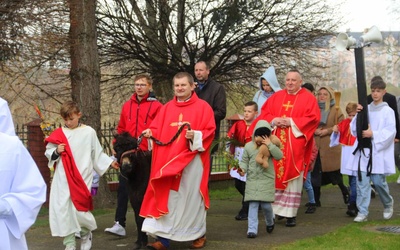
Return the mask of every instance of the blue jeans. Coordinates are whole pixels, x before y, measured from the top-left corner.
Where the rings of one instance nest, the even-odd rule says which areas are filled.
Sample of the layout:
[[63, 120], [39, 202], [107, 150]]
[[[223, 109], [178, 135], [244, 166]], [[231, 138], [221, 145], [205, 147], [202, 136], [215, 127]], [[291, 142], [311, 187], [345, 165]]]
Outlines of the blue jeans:
[[368, 214], [368, 208], [370, 203], [371, 195], [371, 186], [370, 181], [374, 184], [376, 192], [378, 193], [381, 201], [385, 209], [391, 206], [393, 199], [391, 195], [390, 197], [388, 184], [387, 184], [385, 175], [381, 174], [371, 174], [368, 178], [365, 172], [361, 172], [362, 181], [357, 180], [357, 207], [360, 214], [367, 216]]
[[349, 204], [356, 204], [357, 192], [357, 177], [355, 176], [348, 176], [349, 180], [350, 192], [349, 200]]
[[303, 185], [303, 186], [307, 193], [309, 202], [310, 203], [314, 204], [315, 202], [314, 191], [311, 182], [311, 171], [308, 171], [306, 179]]
[[261, 204], [261, 206], [265, 220], [267, 226], [271, 226], [274, 224], [273, 217], [274, 216], [272, 206], [270, 202], [255, 201], [251, 201], [249, 202], [248, 223], [248, 229], [247, 233], [253, 233], [257, 234], [258, 232], [258, 209]]

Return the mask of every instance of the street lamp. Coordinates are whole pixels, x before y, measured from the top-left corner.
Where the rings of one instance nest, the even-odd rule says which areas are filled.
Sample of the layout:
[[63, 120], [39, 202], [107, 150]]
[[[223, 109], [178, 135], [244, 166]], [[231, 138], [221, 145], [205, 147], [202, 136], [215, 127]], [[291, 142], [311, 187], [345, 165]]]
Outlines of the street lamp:
[[[358, 145], [353, 154], [359, 150], [363, 153], [365, 148], [369, 149], [370, 156], [369, 158], [370, 160], [367, 167], [367, 171], [369, 174], [368, 168], [372, 168], [372, 149], [371, 138], [362, 138], [362, 131], [368, 129], [369, 120], [368, 117], [368, 113], [367, 92], [365, 71], [364, 58], [363, 47], [369, 46], [373, 43], [380, 43], [382, 40], [382, 34], [376, 26], [373, 26], [363, 34], [358, 41], [354, 37], [349, 36], [345, 33], [340, 33], [337, 37], [336, 45], [336, 49], [340, 51], [354, 49], [355, 57], [356, 75], [357, 81], [357, 85], [358, 103], [363, 106], [363, 110], [357, 114], [357, 135]], [[361, 181], [361, 175], [359, 170], [358, 177]]]

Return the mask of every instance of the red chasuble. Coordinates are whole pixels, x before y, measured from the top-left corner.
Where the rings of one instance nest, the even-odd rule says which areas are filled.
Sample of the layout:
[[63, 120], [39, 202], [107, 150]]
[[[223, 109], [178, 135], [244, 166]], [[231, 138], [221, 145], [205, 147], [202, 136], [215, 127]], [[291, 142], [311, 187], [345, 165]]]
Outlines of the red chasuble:
[[213, 140], [216, 127], [215, 124], [213, 111], [209, 104], [202, 100], [193, 92], [192, 96], [187, 102], [178, 102], [176, 97], [162, 107], [150, 126], [153, 137], [165, 143], [171, 140], [183, 123], [190, 123], [191, 129], [201, 131], [202, 135], [204, 152], [194, 151], [190, 151], [189, 142], [185, 137], [186, 129], [184, 129], [178, 138], [168, 146], [159, 146], [153, 142], [152, 164], [149, 183], [145, 195], [141, 208], [140, 215], [143, 217], [151, 217], [158, 218], [168, 213], [168, 202], [170, 190], [178, 191], [183, 170], [194, 158], [199, 153], [203, 164], [198, 166], [203, 168], [203, 173], [199, 191], [204, 200], [205, 209], [209, 208], [208, 184], [210, 165], [210, 148]]
[[339, 141], [342, 145], [350, 146], [354, 145], [354, 143], [356, 139], [356, 137], [352, 135], [350, 129], [350, 125], [351, 119], [348, 118], [343, 120], [338, 124], [340, 136]]
[[50, 136], [45, 139], [46, 143], [60, 144], [63, 143], [65, 144], [65, 151], [60, 155], [65, 171], [66, 175], [71, 198], [72, 202], [77, 210], [85, 212], [93, 210], [93, 206], [92, 197], [77, 167], [71, 150], [67, 138], [60, 127], [52, 132]]
[[285, 128], [276, 128], [273, 133], [282, 141], [281, 149], [283, 153], [283, 158], [278, 161], [274, 160], [276, 189], [280, 190], [284, 190], [290, 181], [299, 177], [303, 170], [305, 179], [312, 151], [312, 143], [313, 135], [319, 124], [320, 118], [320, 111], [315, 97], [303, 87], [294, 95], [288, 94], [286, 90], [279, 91], [272, 95], [262, 107], [261, 115], [253, 123], [249, 130], [254, 131], [254, 126], [258, 120], [263, 119], [270, 123], [275, 117], [288, 117], [292, 119], [296, 127], [303, 135], [297, 138], [294, 135], [291, 127]]
[[227, 134], [228, 138], [237, 140], [237, 143], [241, 144], [239, 145], [230, 144], [230, 151], [233, 155], [235, 151], [235, 146], [244, 146], [248, 141], [249, 143], [252, 139], [252, 134], [250, 134], [246, 123], [244, 120], [240, 120], [236, 122], [235, 122], [230, 129]]

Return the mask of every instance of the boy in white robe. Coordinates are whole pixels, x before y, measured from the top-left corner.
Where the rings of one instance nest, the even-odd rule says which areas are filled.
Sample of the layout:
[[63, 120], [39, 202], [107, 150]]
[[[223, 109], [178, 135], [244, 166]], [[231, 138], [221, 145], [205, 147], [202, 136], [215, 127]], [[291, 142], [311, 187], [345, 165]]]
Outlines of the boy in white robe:
[[[382, 80], [371, 82], [371, 94], [373, 101], [368, 107], [369, 126], [367, 130], [362, 131], [362, 138], [371, 138], [372, 148], [372, 155], [368, 148], [364, 148], [364, 153], [359, 150], [356, 153], [352, 161], [348, 163], [347, 168], [353, 171], [354, 175], [358, 175], [358, 166], [360, 166], [360, 172], [361, 178], [357, 178], [357, 207], [359, 211], [357, 216], [353, 221], [358, 222], [367, 221], [368, 213], [368, 209], [371, 197], [371, 187], [370, 182], [372, 181], [375, 186], [375, 190], [379, 193], [379, 197], [384, 207], [383, 216], [384, 219], [390, 219], [393, 214], [393, 198], [389, 193], [389, 188], [385, 177], [395, 173], [395, 167], [393, 154], [394, 150], [394, 142], [396, 131], [396, 125], [394, 111], [390, 108], [386, 102], [383, 102], [383, 96], [386, 92], [386, 83]], [[352, 135], [357, 136], [357, 116], [350, 122], [350, 127]], [[367, 168], [369, 157], [372, 157], [372, 168], [370, 174]], [[356, 110], [359, 112], [364, 108], [359, 104]]]
[[90, 211], [93, 209], [92, 198], [90, 192], [93, 181], [93, 169], [101, 176], [106, 172], [110, 165], [114, 168], [118, 169], [118, 164], [105, 154], [94, 129], [88, 126], [79, 123], [79, 120], [82, 115], [79, 108], [75, 102], [69, 101], [62, 105], [60, 113], [64, 120], [65, 126], [54, 131], [46, 140], [47, 143], [45, 155], [49, 160], [49, 167], [56, 165], [50, 191], [49, 208], [49, 219], [52, 236], [64, 237], [63, 243], [66, 247], [66, 250], [72, 250], [76, 249], [75, 232], [80, 232], [81, 238], [81, 250], [87, 250], [91, 249], [92, 243], [92, 231], [96, 229], [97, 225], [94, 217]]

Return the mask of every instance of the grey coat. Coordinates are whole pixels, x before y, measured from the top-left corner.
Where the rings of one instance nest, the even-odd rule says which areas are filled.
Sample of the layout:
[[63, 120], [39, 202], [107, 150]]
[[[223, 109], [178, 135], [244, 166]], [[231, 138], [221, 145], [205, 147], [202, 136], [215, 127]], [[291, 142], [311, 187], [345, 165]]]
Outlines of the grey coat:
[[[282, 150], [275, 145], [271, 143], [268, 146], [271, 156], [269, 159], [269, 167], [266, 169], [254, 161], [259, 150], [254, 142], [254, 134], [253, 136], [253, 141], [249, 142], [245, 145], [243, 154], [239, 165], [242, 170], [247, 173], [245, 194], [244, 201], [255, 201], [274, 202], [275, 192], [275, 172], [272, 157], [279, 161], [283, 156]], [[264, 126], [270, 128], [269, 123], [264, 120], [258, 121], [254, 131], [259, 127]]]

